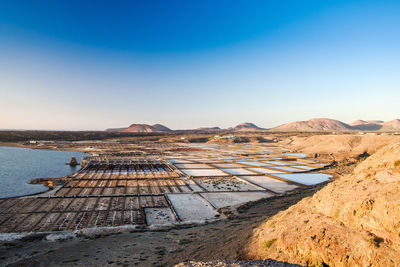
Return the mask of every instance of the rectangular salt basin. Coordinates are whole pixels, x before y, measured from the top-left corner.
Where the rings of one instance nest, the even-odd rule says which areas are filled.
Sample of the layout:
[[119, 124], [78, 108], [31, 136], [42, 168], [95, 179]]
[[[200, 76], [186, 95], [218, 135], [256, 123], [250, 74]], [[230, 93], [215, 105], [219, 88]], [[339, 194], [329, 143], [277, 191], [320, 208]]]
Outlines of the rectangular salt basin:
[[247, 161], [237, 161], [237, 163], [249, 165], [253, 166], [262, 167], [267, 167], [272, 165], [264, 163], [263, 162]]
[[293, 165], [290, 163], [286, 162], [272, 161], [265, 161], [268, 163], [272, 164], [285, 166], [286, 165]]
[[195, 176], [193, 177], [200, 176], [198, 177], [205, 176], [230, 176], [218, 169], [181, 169], [181, 171], [182, 171], [189, 176]]
[[264, 168], [247, 168], [248, 170], [263, 174], [274, 173], [281, 173], [283, 172], [279, 170], [275, 170]]
[[211, 157], [214, 159], [218, 160], [222, 160], [222, 161], [226, 160], [231, 161], [229, 160], [233, 160], [236, 158], [228, 157]]
[[192, 162], [184, 159], [180, 159], [176, 158], [177, 159], [167, 159], [168, 162], [173, 163], [190, 163]]
[[265, 176], [239, 176], [242, 178], [260, 186], [266, 189], [268, 189], [274, 192], [279, 193], [284, 193], [292, 190], [298, 187], [296, 186], [280, 180], [275, 179]]
[[215, 178], [199, 178], [195, 179], [200, 185], [208, 191], [242, 191], [259, 190], [263, 190], [263, 188], [255, 186], [249, 183], [247, 183], [238, 179], [233, 177], [221, 178], [213, 177]]
[[145, 211], [146, 219], [148, 225], [159, 225], [170, 224], [176, 222], [175, 216], [174, 215], [170, 208], [145, 208], [144, 211]]
[[222, 170], [229, 173], [233, 175], [243, 175], [254, 174], [254, 173], [248, 170], [241, 168], [237, 168], [233, 169], [220, 169]]
[[197, 163], [191, 163], [193, 164], [187, 163], [188, 164], [184, 163], [186, 164], [175, 164], [175, 166], [181, 169], [204, 169], [213, 168], [209, 166], [209, 165]]
[[272, 168], [277, 171], [282, 173], [282, 171], [295, 172], [301, 172], [305, 170], [295, 168], [287, 167], [284, 166], [280, 167], [277, 166]]
[[212, 207], [205, 203], [205, 201], [201, 199], [199, 195], [193, 194], [167, 194], [167, 198], [168, 197], [180, 219], [185, 222], [196, 222], [203, 221], [207, 219], [213, 219], [217, 213], [214, 211]]
[[324, 182], [330, 179], [332, 176], [327, 174], [317, 173], [304, 173], [294, 174], [286, 173], [283, 173], [279, 174], [273, 174], [273, 176], [275, 176], [288, 180], [302, 184], [307, 185], [312, 185]]
[[260, 199], [269, 197], [274, 196], [270, 193], [266, 192], [217, 192], [219, 193], [213, 192], [208, 192], [206, 193], [201, 193], [201, 195], [205, 198], [217, 208], [220, 208], [228, 206], [232, 206], [246, 203], [250, 201], [255, 201]]
[[201, 162], [205, 160], [207, 160], [207, 158], [188, 158], [186, 159], [192, 162], [190, 163], [196, 163]]
[[291, 156], [296, 157], [306, 157], [307, 155], [303, 153], [284, 153], [283, 155]]
[[232, 163], [211, 163], [214, 167], [221, 168], [242, 168], [243, 166], [243, 165]]
[[189, 188], [194, 192], [203, 192], [204, 190], [197, 185], [192, 179], [188, 179], [186, 182]]

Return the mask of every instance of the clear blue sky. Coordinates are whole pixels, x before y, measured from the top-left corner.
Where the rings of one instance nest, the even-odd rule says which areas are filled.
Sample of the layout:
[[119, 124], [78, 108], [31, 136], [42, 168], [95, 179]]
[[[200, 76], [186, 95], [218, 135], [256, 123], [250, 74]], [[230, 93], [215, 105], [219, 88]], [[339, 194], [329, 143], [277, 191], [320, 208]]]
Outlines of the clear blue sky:
[[349, 122], [359, 119], [376, 119], [389, 120], [400, 117], [400, 1], [332, 1], [326, 0], [295, 1], [238, 1], [232, 0], [204, 1], [100, 1], [35, 1], [1, 0], [0, 8], [0, 128], [84, 130], [126, 126], [132, 123], [161, 123], [174, 129], [214, 126], [228, 127], [246, 121], [253, 122], [262, 127], [272, 127], [282, 123], [316, 117], [327, 117]]

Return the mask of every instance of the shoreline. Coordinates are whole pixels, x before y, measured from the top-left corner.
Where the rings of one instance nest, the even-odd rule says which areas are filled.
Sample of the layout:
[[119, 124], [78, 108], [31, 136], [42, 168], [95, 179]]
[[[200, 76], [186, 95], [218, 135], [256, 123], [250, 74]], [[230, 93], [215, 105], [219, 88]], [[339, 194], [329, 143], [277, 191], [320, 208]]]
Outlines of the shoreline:
[[[68, 177], [66, 176], [61, 176], [63, 177], [55, 178], [35, 178], [30, 180], [27, 184], [35, 185], [39, 185], [40, 184], [48, 188], [46, 190], [35, 193], [22, 195], [18, 196], [4, 197], [0, 197], [0, 200], [15, 199], [20, 198], [31, 197], [50, 192], [60, 185], [61, 184], [56, 184], [53, 182], [61, 182], [63, 178]], [[75, 172], [71, 174], [71, 175], [75, 173]]]
[[59, 151], [65, 151], [80, 152], [84, 153], [91, 154], [91, 153], [78, 148], [72, 149], [66, 148], [60, 149], [56, 147], [46, 147], [29, 145], [17, 143], [8, 143], [0, 142], [0, 147], [15, 147], [20, 148], [35, 149], [40, 150]]

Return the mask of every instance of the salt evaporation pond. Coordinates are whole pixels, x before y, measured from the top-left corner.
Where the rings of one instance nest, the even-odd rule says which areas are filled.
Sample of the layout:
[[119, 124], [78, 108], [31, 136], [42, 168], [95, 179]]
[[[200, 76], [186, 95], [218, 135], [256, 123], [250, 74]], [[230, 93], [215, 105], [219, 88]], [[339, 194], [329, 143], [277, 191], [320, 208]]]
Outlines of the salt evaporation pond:
[[297, 157], [306, 157], [307, 155], [303, 153], [285, 153], [284, 155], [292, 156]]
[[324, 182], [328, 180], [333, 176], [331, 175], [320, 173], [306, 173], [294, 174], [286, 173], [282, 173], [280, 174], [272, 174], [275, 176], [291, 181], [306, 185], [313, 185]]
[[56, 178], [65, 176], [71, 174], [79, 169], [81, 167], [72, 167], [65, 164], [70, 161], [71, 157], [75, 156], [79, 162], [82, 157], [87, 154], [81, 152], [42, 150], [14, 147], [10, 147], [0, 146], [0, 198], [5, 198], [37, 193], [45, 191], [49, 188], [40, 184], [33, 185], [28, 183], [33, 179], [38, 178]]

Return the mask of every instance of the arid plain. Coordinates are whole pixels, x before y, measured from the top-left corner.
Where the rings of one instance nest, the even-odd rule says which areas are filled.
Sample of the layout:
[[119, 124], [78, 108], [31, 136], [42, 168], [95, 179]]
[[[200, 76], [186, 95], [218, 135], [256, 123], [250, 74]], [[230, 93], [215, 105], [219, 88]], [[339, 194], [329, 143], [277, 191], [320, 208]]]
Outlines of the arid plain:
[[[22, 145], [44, 149], [63, 149], [89, 152], [91, 156], [84, 159], [82, 169], [78, 172], [60, 179], [40, 180], [53, 189], [35, 196], [1, 200], [2, 264], [30, 265], [75, 265], [96, 266], [102, 264], [153, 266], [166, 266], [189, 261], [272, 259], [305, 265], [326, 264], [332, 266], [398, 264], [398, 234], [396, 208], [397, 173], [399, 166], [399, 149], [400, 136], [393, 134], [353, 134], [277, 133], [243, 132], [228, 138], [207, 134], [157, 135], [115, 138], [98, 141], [53, 142]], [[350, 241], [345, 237], [350, 234], [355, 235]], [[391, 214], [380, 214], [380, 210]]]

